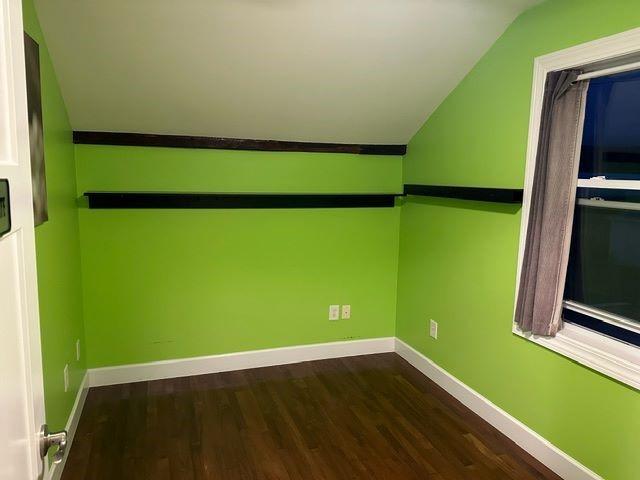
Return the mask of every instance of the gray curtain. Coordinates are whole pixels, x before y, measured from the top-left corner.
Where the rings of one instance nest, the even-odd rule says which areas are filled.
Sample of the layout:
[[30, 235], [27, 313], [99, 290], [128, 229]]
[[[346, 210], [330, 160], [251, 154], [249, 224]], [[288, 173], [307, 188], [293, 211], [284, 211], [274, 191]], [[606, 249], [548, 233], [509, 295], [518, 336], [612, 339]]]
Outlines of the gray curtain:
[[549, 73], [546, 81], [537, 154], [524, 255], [517, 300], [515, 320], [522, 330], [538, 335], [553, 336], [562, 326], [561, 313], [575, 203], [580, 152], [588, 81], [575, 82], [578, 71], [563, 71]]

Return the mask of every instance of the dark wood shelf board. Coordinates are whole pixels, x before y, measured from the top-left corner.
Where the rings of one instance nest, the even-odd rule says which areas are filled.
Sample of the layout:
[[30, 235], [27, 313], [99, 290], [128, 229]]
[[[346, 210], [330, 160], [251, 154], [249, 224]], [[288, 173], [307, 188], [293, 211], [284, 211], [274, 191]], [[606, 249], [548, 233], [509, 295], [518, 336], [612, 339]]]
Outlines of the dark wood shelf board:
[[468, 200], [516, 204], [522, 203], [523, 193], [523, 189], [493, 188], [432, 185], [404, 184], [404, 195], [410, 195], [440, 197]]
[[318, 194], [304, 193], [280, 194], [258, 193], [189, 193], [167, 192], [86, 192], [90, 209], [244, 209], [310, 208], [369, 208], [394, 207], [396, 194]]
[[371, 155], [396, 155], [400, 156], [406, 153], [407, 146], [400, 144], [352, 144], [305, 142], [270, 140], [245, 139], [197, 136], [148, 134], [140, 133], [73, 131], [73, 140], [75, 144], [111, 145], [116, 146], [135, 146], [158, 147], [238, 150], [296, 152], [370, 154]]
[[286, 193], [209, 193], [187, 192], [121, 192], [89, 191], [84, 194], [88, 199], [89, 208], [99, 209], [244, 209], [305, 208], [370, 208], [393, 207], [397, 196], [410, 195], [439, 197], [498, 203], [521, 204], [523, 196], [523, 189], [445, 186], [405, 184], [403, 194], [387, 193], [383, 194]]

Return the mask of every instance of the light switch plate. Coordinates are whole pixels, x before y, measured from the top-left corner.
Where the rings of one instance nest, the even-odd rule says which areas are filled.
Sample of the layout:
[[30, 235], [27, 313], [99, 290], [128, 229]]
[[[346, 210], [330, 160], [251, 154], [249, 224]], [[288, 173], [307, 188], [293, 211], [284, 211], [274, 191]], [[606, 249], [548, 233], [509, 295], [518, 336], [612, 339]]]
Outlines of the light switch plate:
[[342, 305], [341, 310], [341, 318], [344, 319], [349, 319], [350, 317], [351, 308], [350, 305]]
[[430, 319], [430, 324], [429, 322], [430, 328], [430, 336], [435, 339], [437, 339], [438, 335], [438, 323], [432, 319]]

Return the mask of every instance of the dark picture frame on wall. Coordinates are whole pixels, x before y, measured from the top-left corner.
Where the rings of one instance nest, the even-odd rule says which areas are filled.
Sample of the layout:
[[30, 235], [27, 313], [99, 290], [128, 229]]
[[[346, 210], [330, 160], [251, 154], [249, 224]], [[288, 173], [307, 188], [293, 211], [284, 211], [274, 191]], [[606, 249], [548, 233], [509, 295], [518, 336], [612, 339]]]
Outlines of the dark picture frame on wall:
[[39, 44], [25, 32], [24, 36], [28, 116], [31, 172], [32, 182], [32, 194], [35, 226], [40, 225], [48, 220], [48, 208], [45, 169], [44, 144], [44, 131], [42, 111], [40, 66], [39, 55]]

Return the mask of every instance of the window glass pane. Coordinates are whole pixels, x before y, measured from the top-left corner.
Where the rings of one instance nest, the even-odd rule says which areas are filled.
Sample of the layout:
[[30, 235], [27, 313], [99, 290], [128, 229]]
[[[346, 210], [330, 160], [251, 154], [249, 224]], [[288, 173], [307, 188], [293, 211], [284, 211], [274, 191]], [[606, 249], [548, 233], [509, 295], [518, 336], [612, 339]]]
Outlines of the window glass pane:
[[611, 203], [606, 201], [607, 207], [581, 205], [579, 198], [575, 213], [570, 256], [565, 291], [565, 299], [574, 301], [619, 315], [640, 323], [640, 204], [630, 204], [634, 209], [610, 208]]
[[640, 70], [592, 79], [588, 88], [580, 167], [580, 178], [590, 178], [596, 176], [605, 176], [612, 179], [640, 179]]

